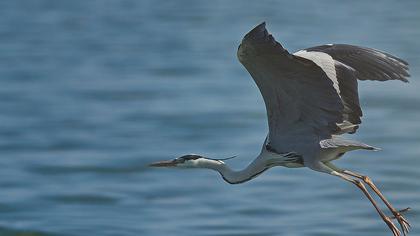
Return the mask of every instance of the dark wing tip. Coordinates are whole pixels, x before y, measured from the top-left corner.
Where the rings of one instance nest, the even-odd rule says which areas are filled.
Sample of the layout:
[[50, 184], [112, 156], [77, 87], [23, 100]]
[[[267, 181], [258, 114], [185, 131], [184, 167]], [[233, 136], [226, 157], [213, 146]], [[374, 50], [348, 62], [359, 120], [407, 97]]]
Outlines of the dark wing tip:
[[401, 77], [400, 80], [401, 81], [405, 83], [410, 83], [409, 79], [407, 78], [411, 76], [410, 75], [409, 75], [405, 77]]
[[246, 34], [238, 48], [237, 55], [239, 60], [242, 64], [247, 62], [253, 61], [255, 62], [257, 56], [268, 55], [285, 56], [290, 56], [289, 52], [283, 48], [281, 44], [277, 42], [271, 34], [267, 31], [265, 22], [262, 22]]
[[267, 23], [263, 22], [261, 23], [255, 27], [249, 32], [245, 35], [244, 39], [255, 39], [253, 40], [263, 39], [267, 37], [268, 33], [265, 26], [267, 25], [265, 24]]
[[[242, 45], [246, 46], [245, 47], [249, 46], [260, 51], [278, 50], [281, 52], [285, 51], [281, 44], [277, 42], [271, 34], [267, 31], [265, 22], [261, 23], [255, 27], [245, 35], [242, 41]], [[242, 49], [245, 50], [247, 49]]]
[[263, 22], [256, 26], [255, 28], [260, 28], [265, 29], [266, 23], [264, 20]]

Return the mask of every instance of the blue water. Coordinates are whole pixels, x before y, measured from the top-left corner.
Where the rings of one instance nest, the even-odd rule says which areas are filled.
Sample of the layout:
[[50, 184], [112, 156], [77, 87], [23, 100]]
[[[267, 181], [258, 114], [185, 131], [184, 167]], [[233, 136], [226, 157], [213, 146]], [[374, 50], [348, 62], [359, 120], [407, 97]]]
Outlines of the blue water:
[[258, 154], [267, 131], [265, 111], [261, 96], [249, 75], [236, 59], [236, 49], [243, 35], [259, 22], [267, 21], [267, 27], [289, 51], [326, 43], [347, 43], [383, 49], [410, 62], [411, 82], [360, 82], [360, 95], [364, 111], [363, 124], [353, 138], [384, 149], [380, 152], [352, 152], [335, 163], [339, 166], [369, 174], [397, 208], [413, 207], [407, 215], [413, 225], [412, 235], [420, 235], [420, 47], [420, 1], [413, 1], [217, 1], [82, 1], [0, 1], [0, 235], [114, 235], [193, 236], [356, 235], [390, 235], [389, 230], [359, 190], [341, 180], [305, 169], [274, 168], [250, 182], [240, 185], [228, 185], [214, 172], [202, 170], [151, 169], [145, 166], [150, 162], [168, 159], [192, 152], [214, 157], [240, 156], [228, 162], [236, 168], [242, 168]]

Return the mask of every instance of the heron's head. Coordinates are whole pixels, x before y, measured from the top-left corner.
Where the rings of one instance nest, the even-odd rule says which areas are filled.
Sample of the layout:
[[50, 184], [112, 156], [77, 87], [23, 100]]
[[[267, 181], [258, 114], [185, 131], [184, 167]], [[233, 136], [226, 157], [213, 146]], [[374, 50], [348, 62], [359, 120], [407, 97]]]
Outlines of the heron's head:
[[161, 161], [150, 164], [151, 167], [168, 167], [189, 168], [207, 168], [210, 166], [224, 164], [223, 160], [225, 160], [233, 158], [233, 157], [222, 159], [214, 159], [195, 154], [189, 154], [170, 160]]

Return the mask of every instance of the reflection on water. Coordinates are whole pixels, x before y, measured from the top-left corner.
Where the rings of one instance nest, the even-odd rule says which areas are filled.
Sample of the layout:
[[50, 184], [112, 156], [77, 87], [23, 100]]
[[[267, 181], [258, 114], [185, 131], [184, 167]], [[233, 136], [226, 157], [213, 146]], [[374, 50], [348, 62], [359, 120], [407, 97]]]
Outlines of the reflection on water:
[[228, 162], [236, 168], [242, 168], [258, 154], [267, 130], [263, 102], [252, 80], [236, 59], [236, 49], [243, 35], [254, 26], [264, 20], [277, 39], [290, 51], [319, 44], [334, 42], [357, 44], [382, 49], [406, 59], [411, 65], [412, 82], [360, 83], [361, 98], [364, 109], [363, 125], [354, 138], [384, 149], [380, 152], [355, 152], [347, 155], [336, 164], [364, 173], [369, 173], [396, 207], [413, 207], [408, 217], [415, 226], [411, 235], [419, 235], [416, 225], [419, 221], [420, 195], [418, 144], [420, 140], [419, 53], [418, 46], [420, 14], [419, 1], [353, 2], [349, 3], [302, 1], [298, 2], [214, 1], [125, 1], [5, 1], [0, 3], [0, 144], [0, 235], [248, 235], [382, 235], [390, 233], [369, 203], [355, 187], [336, 179], [304, 169], [274, 168], [251, 182], [233, 186], [224, 183], [218, 174], [208, 171], [157, 170], [145, 167], [152, 161], [171, 158], [189, 152], [201, 153], [213, 157], [240, 156]]

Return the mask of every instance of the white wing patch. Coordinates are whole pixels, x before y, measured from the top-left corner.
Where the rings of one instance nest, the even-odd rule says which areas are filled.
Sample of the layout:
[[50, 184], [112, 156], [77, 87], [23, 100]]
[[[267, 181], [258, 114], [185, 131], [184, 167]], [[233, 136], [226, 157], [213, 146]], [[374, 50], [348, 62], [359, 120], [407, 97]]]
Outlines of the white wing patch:
[[352, 67], [347, 65], [337, 60], [335, 60], [335, 64], [346, 68], [351, 71], [357, 71]]
[[309, 52], [305, 50], [301, 50], [299, 51], [294, 53], [293, 55], [305, 58], [312, 61], [324, 71], [329, 79], [333, 82], [333, 86], [337, 92], [340, 97], [341, 98], [339, 86], [336, 74], [335, 64], [336, 62], [329, 54], [321, 52], [317, 52], [313, 51]]

